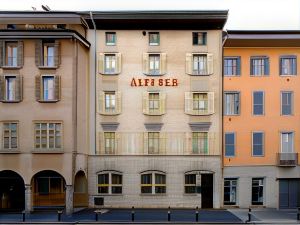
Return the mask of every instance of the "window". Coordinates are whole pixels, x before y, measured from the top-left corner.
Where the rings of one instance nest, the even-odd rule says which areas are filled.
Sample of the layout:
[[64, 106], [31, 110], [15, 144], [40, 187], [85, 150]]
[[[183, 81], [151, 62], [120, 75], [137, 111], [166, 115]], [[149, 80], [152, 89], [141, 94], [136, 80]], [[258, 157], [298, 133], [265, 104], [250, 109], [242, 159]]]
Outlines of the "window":
[[240, 57], [224, 57], [224, 76], [236, 76], [241, 75], [241, 61]]
[[5, 65], [8, 66], [13, 67], [17, 67], [18, 65], [18, 58], [17, 60], [18, 54], [18, 42], [6, 42], [6, 60]]
[[263, 115], [264, 113], [264, 92], [262, 91], [254, 91], [253, 94], [253, 115]]
[[193, 34], [193, 45], [206, 45], [207, 39], [207, 32], [195, 32], [191, 33]]
[[263, 205], [263, 190], [264, 184], [263, 186], [264, 179], [262, 178], [253, 178], [252, 181], [252, 205]]
[[224, 107], [225, 107], [224, 111], [226, 116], [227, 115], [236, 115], [240, 114], [240, 93], [236, 92], [233, 92], [229, 93], [225, 93], [225, 99], [224, 97], [225, 102]]
[[263, 156], [264, 152], [264, 133], [262, 132], [253, 132], [252, 135], [252, 155], [255, 156]]
[[206, 132], [193, 132], [192, 135], [192, 153], [195, 154], [208, 154], [208, 133]]
[[184, 189], [185, 187], [185, 193], [188, 194], [192, 194], [196, 193], [196, 174], [185, 174], [185, 184]]
[[8, 149], [17, 149], [18, 147], [18, 123], [12, 122], [4, 122], [3, 125], [3, 149], [7, 150]]
[[207, 73], [207, 56], [205, 54], [201, 55], [200, 54], [198, 55], [193, 55], [193, 73], [199, 75], [206, 75]]
[[54, 80], [54, 76], [44, 76], [42, 77], [43, 89], [43, 98], [45, 101], [50, 100], [55, 100], [55, 93], [54, 91], [55, 87]]
[[105, 150], [105, 154], [113, 154], [115, 153], [116, 141], [115, 132], [104, 132], [104, 139], [105, 147], [104, 145]]
[[165, 104], [166, 94], [161, 92], [144, 92], [143, 95], [143, 113], [147, 115], [161, 115], [165, 114]]
[[208, 111], [208, 94], [206, 93], [193, 93], [193, 110], [200, 111], [202, 113], [207, 113]]
[[141, 193], [144, 194], [162, 194], [166, 193], [166, 175], [162, 173], [158, 172], [148, 172], [150, 173], [145, 173], [141, 175]]
[[104, 57], [104, 62], [105, 60], [104, 66], [104, 70], [106, 74], [114, 74], [116, 70], [116, 55], [114, 54], [106, 54]]
[[149, 45], [152, 46], [158, 46], [160, 43], [160, 36], [159, 32], [149, 32]]
[[43, 43], [43, 66], [48, 67], [54, 67], [55, 65], [55, 52], [54, 54], [55, 50], [54, 43]]
[[237, 197], [237, 179], [225, 178], [224, 181], [224, 205], [236, 205]]
[[101, 194], [122, 194], [122, 174], [117, 172], [106, 172], [108, 173], [104, 173], [98, 174], [98, 193]]
[[160, 55], [158, 54], [149, 54], [149, 71], [151, 75], [160, 75]]
[[292, 132], [282, 132], [281, 135], [281, 153], [293, 153], [294, 151], [294, 133]]
[[105, 33], [106, 39], [106, 45], [110, 45], [111, 46], [116, 45], [116, 32], [107, 32]]
[[[35, 184], [37, 186], [35, 187], [38, 193], [44, 195], [51, 193], [54, 194], [59, 194], [64, 192], [64, 182], [62, 178], [60, 177], [50, 177], [44, 176], [42, 177], [38, 177], [37, 176]], [[60, 196], [55, 196], [59, 199], [56, 200], [60, 200]]]
[[295, 56], [282, 56], [284, 57], [280, 57], [280, 75], [296, 75], [297, 73], [297, 57]]
[[230, 157], [235, 156], [235, 133], [225, 133], [225, 155], [226, 157]]
[[269, 75], [269, 58], [265, 57], [251, 57], [250, 61], [250, 65], [251, 69], [250, 73], [252, 76], [256, 76]]
[[160, 144], [160, 139], [159, 132], [148, 132], [148, 154], [159, 154]]
[[116, 96], [115, 92], [105, 92], [105, 112], [110, 113], [111, 111], [111, 113], [115, 112], [116, 106]]
[[159, 93], [149, 93], [149, 111], [150, 113], [154, 113], [158, 111], [159, 111], [160, 106], [160, 102]]
[[281, 92], [281, 115], [292, 115], [293, 105], [293, 92], [289, 91], [283, 91], [285, 92]]
[[16, 99], [16, 77], [14, 76], [5, 76], [6, 93], [5, 100], [8, 101], [15, 101]]
[[58, 149], [62, 148], [62, 124], [60, 123], [35, 123], [35, 148], [38, 149]]

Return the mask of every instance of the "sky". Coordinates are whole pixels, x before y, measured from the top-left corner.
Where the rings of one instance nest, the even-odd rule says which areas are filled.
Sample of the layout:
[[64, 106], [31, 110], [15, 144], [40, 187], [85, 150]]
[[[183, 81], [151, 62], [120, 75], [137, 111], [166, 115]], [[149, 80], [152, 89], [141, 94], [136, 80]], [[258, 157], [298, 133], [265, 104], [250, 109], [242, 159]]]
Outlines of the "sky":
[[37, 10], [41, 10], [41, 5], [48, 5], [51, 10], [85, 11], [90, 10], [98, 11], [121, 10], [213, 10], [224, 9], [229, 10], [229, 17], [224, 29], [238, 30], [236, 29], [249, 30], [300, 30], [300, 0], [0, 0], [0, 10], [31, 10], [34, 6]]

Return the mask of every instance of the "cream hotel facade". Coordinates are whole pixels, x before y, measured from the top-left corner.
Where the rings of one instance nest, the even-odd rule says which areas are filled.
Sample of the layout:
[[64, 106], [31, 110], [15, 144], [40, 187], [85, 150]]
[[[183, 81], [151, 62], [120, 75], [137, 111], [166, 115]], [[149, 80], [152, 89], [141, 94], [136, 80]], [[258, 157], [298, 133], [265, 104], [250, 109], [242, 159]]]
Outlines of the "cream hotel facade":
[[71, 214], [74, 207], [181, 207], [219, 208], [223, 206], [222, 145], [222, 30], [227, 18], [227, 11], [132, 11], [128, 12], [82, 12], [78, 13], [60, 12], [0, 13], [1, 23], [0, 37], [1, 59], [1, 93], [0, 118], [1, 122], [0, 185], [1, 210], [25, 209], [29, 212], [38, 208], [63, 207]]

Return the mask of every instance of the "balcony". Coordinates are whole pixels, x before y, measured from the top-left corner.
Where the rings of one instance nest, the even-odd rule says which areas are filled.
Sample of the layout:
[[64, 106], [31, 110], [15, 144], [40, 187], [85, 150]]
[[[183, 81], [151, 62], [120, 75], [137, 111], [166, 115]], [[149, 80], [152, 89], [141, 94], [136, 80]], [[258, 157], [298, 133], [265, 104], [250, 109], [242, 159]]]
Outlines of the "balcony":
[[298, 153], [278, 153], [277, 160], [277, 166], [288, 167], [297, 166], [298, 162]]

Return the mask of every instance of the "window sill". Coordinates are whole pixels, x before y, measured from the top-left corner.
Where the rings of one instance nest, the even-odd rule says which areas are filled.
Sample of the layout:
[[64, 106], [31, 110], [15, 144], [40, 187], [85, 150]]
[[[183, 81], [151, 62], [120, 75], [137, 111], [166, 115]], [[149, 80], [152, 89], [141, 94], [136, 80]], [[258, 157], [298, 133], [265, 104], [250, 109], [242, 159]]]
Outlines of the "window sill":
[[143, 74], [147, 76], [159, 77], [164, 75], [167, 73], [158, 74], [144, 73]]
[[103, 112], [99, 112], [100, 115], [113, 116], [120, 115], [121, 113], [122, 112], [111, 113]]
[[193, 74], [189, 74], [187, 75], [194, 76], [211, 76], [213, 74], [201, 74], [191, 73]]
[[108, 194], [102, 193], [98, 193], [98, 196], [105, 196], [103, 197], [108, 196], [123, 196], [123, 194]]
[[39, 69], [56, 69], [59, 67], [57, 66], [38, 66]]
[[281, 77], [294, 77], [298, 75], [296, 74], [288, 74], [284, 75], [278, 75]]
[[18, 149], [1, 149], [0, 152], [0, 154], [19, 154], [22, 152]]
[[5, 103], [18, 103], [22, 101], [23, 100], [3, 100], [0, 102]]
[[38, 100], [38, 102], [43, 103], [55, 103], [61, 100]]
[[150, 197], [161, 196], [167, 196], [167, 194], [166, 193], [158, 194], [152, 194], [148, 193], [150, 194], [145, 193], [141, 193], [143, 194], [140, 194], [140, 196], [146, 196], [144, 197], [152, 196]]
[[64, 153], [63, 149], [40, 149], [42, 150], [34, 149], [36, 150], [32, 150], [31, 153], [36, 154], [62, 154]]
[[116, 46], [116, 43], [106, 43], [106, 46]]
[[20, 69], [23, 67], [21, 66], [2, 66], [2, 69]]
[[105, 73], [107, 72], [103, 73], [100, 72], [101, 75], [108, 76], [116, 76], [120, 74], [116, 72], [112, 73]]

